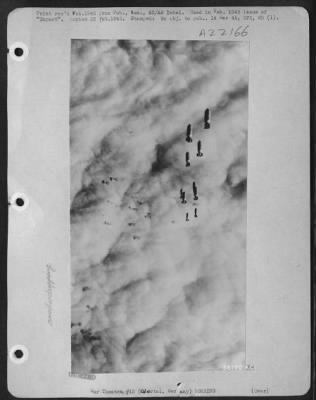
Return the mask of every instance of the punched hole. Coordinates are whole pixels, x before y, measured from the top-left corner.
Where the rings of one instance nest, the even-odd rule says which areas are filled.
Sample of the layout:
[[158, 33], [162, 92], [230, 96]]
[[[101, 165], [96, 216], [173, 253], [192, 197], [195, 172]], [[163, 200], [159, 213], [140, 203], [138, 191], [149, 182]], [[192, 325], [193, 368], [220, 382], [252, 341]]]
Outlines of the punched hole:
[[14, 356], [18, 359], [19, 359], [23, 358], [24, 354], [22, 350], [20, 349], [18, 349], [14, 351]]
[[12, 347], [9, 352], [9, 356], [12, 362], [13, 362], [16, 364], [23, 364], [28, 358], [29, 354], [28, 349], [24, 346], [20, 344], [19, 344]]
[[24, 53], [24, 50], [20, 47], [16, 47], [14, 50], [14, 52], [15, 56], [20, 57], [22, 57]]
[[16, 61], [21, 62], [25, 60], [29, 53], [29, 50], [26, 44], [21, 42], [15, 42], [14, 44], [13, 42], [9, 48], [9, 54], [12, 59]]
[[27, 207], [29, 203], [29, 200], [25, 193], [19, 192], [17, 192], [13, 194], [9, 200], [9, 205], [10, 205], [17, 211], [24, 211]]
[[16, 199], [16, 205], [20, 207], [23, 207], [25, 203], [23, 198], [19, 197]]

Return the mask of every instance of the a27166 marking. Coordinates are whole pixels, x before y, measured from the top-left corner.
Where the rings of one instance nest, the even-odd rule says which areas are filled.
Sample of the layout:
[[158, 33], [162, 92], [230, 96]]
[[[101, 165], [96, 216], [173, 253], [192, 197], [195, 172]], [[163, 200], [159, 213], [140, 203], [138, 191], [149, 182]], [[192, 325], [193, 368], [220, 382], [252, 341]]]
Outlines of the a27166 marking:
[[239, 27], [227, 29], [228, 28], [206, 28], [208, 29], [203, 28], [200, 30], [199, 37], [213, 37], [220, 36], [225, 37], [223, 36], [230, 37], [234, 37], [238, 38], [243, 37], [247, 37], [249, 33], [248, 31], [249, 25], [240, 25]]

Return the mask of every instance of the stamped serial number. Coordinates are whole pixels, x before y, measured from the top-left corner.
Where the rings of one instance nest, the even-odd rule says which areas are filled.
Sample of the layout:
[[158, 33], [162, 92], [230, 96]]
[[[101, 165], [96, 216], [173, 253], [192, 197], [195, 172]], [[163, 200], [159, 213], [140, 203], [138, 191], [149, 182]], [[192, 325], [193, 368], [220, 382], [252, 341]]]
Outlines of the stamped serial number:
[[247, 37], [249, 33], [248, 31], [249, 27], [249, 25], [245, 26], [241, 25], [235, 28], [228, 28], [230, 29], [224, 28], [208, 28], [206, 29], [204, 28], [200, 30], [199, 37], [214, 37], [218, 36], [235, 37]]

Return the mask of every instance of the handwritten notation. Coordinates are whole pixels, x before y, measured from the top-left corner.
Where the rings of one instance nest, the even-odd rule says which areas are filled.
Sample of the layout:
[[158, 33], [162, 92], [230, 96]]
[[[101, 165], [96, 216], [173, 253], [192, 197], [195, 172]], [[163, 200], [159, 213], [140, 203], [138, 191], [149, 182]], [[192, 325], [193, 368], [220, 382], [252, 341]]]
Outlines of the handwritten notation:
[[249, 32], [249, 25], [245, 26], [241, 25], [236, 28], [206, 28], [202, 28], [199, 32], [199, 38], [212, 37], [228, 37], [243, 38], [248, 36]]

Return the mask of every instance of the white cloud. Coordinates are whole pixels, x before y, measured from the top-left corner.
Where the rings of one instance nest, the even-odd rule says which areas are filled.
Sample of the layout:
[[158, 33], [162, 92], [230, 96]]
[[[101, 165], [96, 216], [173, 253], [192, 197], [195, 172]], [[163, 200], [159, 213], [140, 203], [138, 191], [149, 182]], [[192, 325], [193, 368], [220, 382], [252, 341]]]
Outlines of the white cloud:
[[[247, 127], [248, 44], [241, 42], [128, 42], [76, 40], [72, 43], [71, 103], [72, 250], [73, 308], [72, 312], [73, 326], [73, 371], [108, 372], [209, 369], [242, 361], [245, 347], [245, 306], [246, 231]], [[203, 114], [207, 107], [212, 110], [210, 131], [203, 129]], [[192, 123], [193, 143], [185, 142], [186, 125]], [[199, 200], [193, 206], [192, 181], [197, 183]], [[182, 205], [179, 197], [180, 187], [186, 192], [188, 203]], [[201, 140], [204, 157], [196, 157], [197, 140]], [[185, 167], [185, 151], [190, 153], [191, 167]], [[190, 222], [184, 221], [188, 211]], [[197, 206], [198, 218], [193, 217]]]

